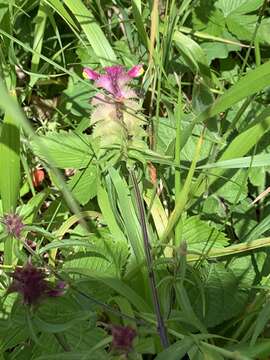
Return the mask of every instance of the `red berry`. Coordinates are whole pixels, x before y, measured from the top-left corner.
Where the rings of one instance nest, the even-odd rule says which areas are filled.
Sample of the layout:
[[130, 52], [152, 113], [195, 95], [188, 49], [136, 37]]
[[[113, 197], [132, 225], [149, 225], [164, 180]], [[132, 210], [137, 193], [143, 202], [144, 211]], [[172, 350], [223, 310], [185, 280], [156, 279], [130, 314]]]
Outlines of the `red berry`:
[[35, 169], [32, 173], [32, 179], [34, 187], [37, 187], [42, 184], [43, 181], [45, 177], [45, 173], [43, 169]]

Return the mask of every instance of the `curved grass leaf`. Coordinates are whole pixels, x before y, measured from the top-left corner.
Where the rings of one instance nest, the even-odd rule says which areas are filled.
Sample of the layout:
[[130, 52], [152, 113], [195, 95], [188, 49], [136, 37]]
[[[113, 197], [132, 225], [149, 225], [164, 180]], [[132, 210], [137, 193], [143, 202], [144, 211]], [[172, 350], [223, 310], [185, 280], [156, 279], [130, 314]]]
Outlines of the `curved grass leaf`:
[[232, 169], [247, 168], [270, 166], [270, 158], [269, 154], [257, 154], [259, 155], [250, 156], [235, 158], [227, 160], [222, 161], [218, 161], [214, 163], [211, 163], [196, 167], [198, 169], [221, 168], [228, 169]]
[[176, 31], [173, 36], [173, 39], [176, 45], [179, 49], [182, 55], [187, 63], [194, 74], [201, 73], [209, 81], [210, 77], [210, 73], [208, 65], [207, 59], [204, 52], [200, 46], [194, 40], [178, 31]]
[[38, 254], [42, 254], [50, 250], [54, 249], [58, 249], [77, 246], [89, 249], [88, 251], [89, 251], [93, 252], [93, 256], [97, 257], [97, 256], [102, 258], [108, 261], [104, 255], [100, 253], [100, 252], [95, 246], [95, 245], [86, 241], [71, 239], [64, 239], [60, 240], [55, 240], [48, 244], [38, 250]]
[[76, 0], [76, 3], [72, 0], [64, 0], [65, 5], [67, 6], [76, 18], [84, 32], [96, 55], [99, 59], [102, 66], [110, 65], [117, 62], [116, 56], [112, 48], [103, 32], [97, 23], [92, 13], [84, 4], [81, 0]]

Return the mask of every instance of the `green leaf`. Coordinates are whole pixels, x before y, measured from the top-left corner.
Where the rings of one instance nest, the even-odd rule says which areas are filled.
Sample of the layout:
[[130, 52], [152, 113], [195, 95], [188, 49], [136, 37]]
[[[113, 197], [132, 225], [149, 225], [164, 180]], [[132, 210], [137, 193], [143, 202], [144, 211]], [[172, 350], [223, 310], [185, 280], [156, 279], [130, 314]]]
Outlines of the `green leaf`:
[[[6, 213], [15, 212], [17, 204], [17, 200], [19, 195], [20, 179], [21, 181], [20, 170], [20, 129], [17, 120], [7, 112], [6, 113], [1, 127], [0, 148], [0, 190], [2, 202], [3, 211]], [[14, 102], [15, 100], [15, 96], [13, 96]], [[1, 100], [0, 103], [1, 106]]]
[[200, 169], [219, 168], [230, 169], [249, 168], [253, 168], [257, 167], [270, 166], [270, 159], [269, 154], [257, 154], [259, 155], [250, 156], [235, 158], [227, 160], [222, 161], [218, 161], [214, 163], [209, 163], [205, 165], [199, 166], [196, 168]]
[[245, 40], [251, 40], [255, 29], [257, 19], [257, 15], [244, 15], [238, 16], [240, 15], [236, 13], [232, 13], [226, 20], [226, 23], [230, 32], [235, 35], [236, 35], [238, 39]]
[[[15, 213], [17, 205], [17, 202], [19, 195], [21, 176], [20, 171], [20, 128], [17, 119], [11, 115], [9, 111], [7, 110], [4, 117], [4, 121], [1, 127], [0, 148], [0, 192], [2, 203], [2, 208], [4, 213]], [[10, 236], [8, 236], [5, 241], [4, 248], [4, 264], [9, 265], [14, 264], [15, 260], [15, 256], [13, 247], [14, 245], [14, 239]], [[11, 99], [16, 103], [16, 96], [14, 90], [13, 91]], [[0, 100], [0, 106], [2, 105]]]
[[264, 305], [259, 314], [256, 320], [255, 325], [254, 331], [250, 342], [250, 345], [253, 346], [255, 345], [258, 338], [263, 331], [264, 329], [267, 325], [269, 321], [270, 317], [270, 303], [268, 300]]
[[[126, 263], [128, 255], [128, 246], [126, 241], [122, 241], [118, 239], [112, 240], [106, 230], [104, 233], [100, 232], [100, 237], [90, 237], [91, 243], [90, 249], [86, 252], [82, 252], [85, 245], [77, 239], [78, 235], [72, 235], [70, 241], [74, 242], [74, 246], [77, 242], [81, 243], [81, 250], [66, 257], [63, 267], [67, 269], [77, 268], [76, 272], [85, 273], [91, 272], [99, 276], [114, 276], [121, 277], [122, 270]], [[66, 240], [62, 240], [63, 244]], [[93, 252], [90, 250], [92, 246]], [[85, 240], [86, 245], [87, 247], [87, 243]]]
[[62, 131], [58, 133], [50, 133], [45, 136], [40, 136], [38, 140], [33, 141], [32, 140], [30, 144], [33, 149], [34, 153], [49, 164], [53, 162], [53, 166], [64, 169], [69, 168], [79, 169], [87, 167], [93, 155], [90, 145], [89, 140], [89, 136], [80, 134], [81, 135], [71, 132]]
[[182, 237], [186, 242], [189, 250], [202, 251], [206, 253], [211, 248], [219, 248], [228, 245], [228, 240], [226, 236], [223, 232], [212, 226], [205, 221], [201, 220], [197, 214], [196, 216], [192, 216], [188, 218], [183, 221]]
[[222, 36], [225, 29], [225, 20], [224, 16], [221, 11], [214, 6], [215, 1], [211, 0], [201, 0], [198, 4], [194, 9], [192, 15], [193, 29], [206, 32], [210, 35], [218, 36]]
[[251, 358], [252, 359], [266, 359], [269, 357], [270, 353], [270, 343], [268, 339], [259, 340], [256, 344], [251, 345], [247, 344], [243, 344], [241, 343], [236, 345], [232, 345], [230, 346], [230, 350], [236, 351]]
[[121, 177], [118, 171], [110, 167], [109, 171], [110, 177], [116, 191], [118, 204], [122, 218], [128, 237], [131, 246], [137, 261], [139, 264], [144, 258], [144, 252], [142, 236], [140, 224], [132, 201], [131, 199], [131, 195], [126, 182]]
[[[62, 93], [60, 105], [61, 109], [65, 114], [69, 113], [72, 114], [72, 121], [74, 117], [79, 118], [80, 122], [82, 117], [88, 117], [91, 107], [90, 100], [94, 95], [95, 91], [94, 86], [91, 89], [91, 83], [87, 84], [80, 81], [75, 76], [69, 76], [68, 83], [66, 90]], [[90, 121], [88, 118], [88, 126], [90, 126]]]
[[193, 73], [195, 74], [199, 73], [207, 79], [205, 80], [209, 80], [211, 76], [209, 71], [207, 59], [204, 52], [198, 43], [197, 43], [189, 37], [185, 35], [178, 31], [176, 31], [173, 36], [173, 39], [177, 47], [187, 63]]
[[139, 35], [146, 49], [148, 49], [149, 39], [145, 29], [144, 20], [142, 17], [142, 16], [138, 2], [138, 1], [133, 0], [131, 1], [132, 5], [132, 9], [135, 20], [136, 26], [138, 31], [138, 35]]
[[84, 205], [97, 194], [97, 183], [96, 185], [97, 170], [96, 165], [91, 164], [85, 169], [77, 171], [70, 181], [68, 183], [68, 187], [71, 191], [76, 200], [82, 205]]
[[213, 327], [239, 314], [243, 310], [243, 306], [245, 305], [248, 298], [248, 293], [245, 289], [241, 289], [241, 276], [235, 276], [231, 269], [226, 269], [224, 265], [220, 263], [221, 264], [213, 264], [204, 270], [204, 275], [202, 267], [200, 276], [204, 276], [203, 280], [203, 286], [205, 293], [205, 311], [204, 308], [204, 303], [198, 293], [197, 288], [193, 287], [189, 294], [194, 309], [198, 317], [201, 318], [204, 323], [207, 327]]
[[[252, 38], [257, 24], [258, 16], [256, 15], [246, 15], [255, 11], [260, 8], [263, 4], [264, 0], [218, 0], [216, 5], [222, 12], [225, 18], [226, 24], [230, 32], [238, 37], [238, 39], [246, 40], [250, 41]], [[257, 39], [261, 40], [259, 32], [257, 34]]]
[[115, 240], [117, 239], [120, 241], [127, 242], [126, 238], [118, 224], [117, 221], [116, 217], [114, 215], [111, 203], [107, 192], [105, 188], [100, 181], [98, 182], [97, 197], [98, 203], [105, 221], [107, 224], [112, 235]]
[[97, 351], [96, 350], [95, 354], [91, 354], [90, 351], [86, 351], [82, 352], [67, 352], [57, 353], [50, 355], [43, 355], [36, 358], [34, 359], [37, 360], [80, 360], [84, 359], [91, 360], [106, 360], [108, 359], [106, 355], [101, 352]]
[[97, 22], [92, 13], [84, 4], [81, 0], [76, 0], [76, 4], [73, 0], [64, 0], [65, 5], [67, 6], [76, 18], [85, 34], [94, 51], [96, 55], [99, 59], [102, 66], [110, 65], [117, 62], [117, 59], [115, 54], [106, 37]]
[[225, 17], [226, 17], [232, 13], [243, 14], [252, 12], [258, 9], [263, 4], [263, 0], [218, 0], [215, 5], [218, 8], [222, 11]]
[[66, 21], [69, 25], [72, 28], [78, 30], [76, 23], [74, 21], [68, 12], [65, 8], [60, 0], [43, 0], [47, 3]]
[[72, 247], [76, 246], [89, 249], [88, 251], [92, 250], [91, 253], [93, 253], [93, 256], [98, 257], [96, 256], [103, 258], [101, 259], [106, 259], [106, 258], [99, 250], [94, 244], [87, 241], [78, 240], [74, 239], [64, 239], [60, 240], [56, 240], [50, 243], [39, 249], [38, 254], [42, 254], [52, 249], [61, 248]]
[[167, 359], [173, 360], [177, 360], [182, 359], [191, 348], [194, 344], [194, 340], [190, 337], [186, 336], [181, 340], [176, 342], [168, 348], [163, 351], [159, 354], [157, 356], [154, 360], [169, 360]]
[[[265, 109], [259, 116], [256, 120], [256, 124], [250, 127], [245, 131], [244, 131], [234, 138], [232, 142], [231, 142], [218, 160], [218, 161], [222, 161], [245, 155], [247, 153], [257, 144], [262, 137], [270, 128], [270, 109]], [[230, 178], [235, 174], [230, 171], [226, 172], [224, 169], [216, 169], [212, 171], [211, 170], [211, 174], [207, 180], [207, 187], [215, 182], [216, 189], [220, 186], [221, 182], [223, 185], [224, 181], [223, 179], [217, 180], [220, 176]], [[196, 196], [200, 196], [205, 189], [206, 185], [206, 179], [204, 175], [200, 175], [197, 180], [194, 186]], [[238, 84], [242, 81], [240, 80]]]

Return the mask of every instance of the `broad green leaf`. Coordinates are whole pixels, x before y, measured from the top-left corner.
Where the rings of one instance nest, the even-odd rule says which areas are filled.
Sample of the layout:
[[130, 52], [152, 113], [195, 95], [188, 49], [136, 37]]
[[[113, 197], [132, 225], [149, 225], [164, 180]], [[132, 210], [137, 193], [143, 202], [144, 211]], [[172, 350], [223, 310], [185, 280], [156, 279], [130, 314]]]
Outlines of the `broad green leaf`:
[[193, 10], [192, 15], [193, 30], [197, 30], [206, 32], [210, 35], [222, 37], [222, 35], [225, 29], [225, 19], [223, 13], [213, 5], [213, 1], [207, 0], [201, 0]]
[[[131, 304], [139, 311], [143, 312], [143, 313], [147, 312], [151, 313], [151, 308], [143, 298], [139, 295], [137, 293], [134, 289], [126, 284], [121, 280], [114, 277], [108, 277], [106, 273], [105, 276], [100, 275], [96, 272], [92, 271], [90, 267], [91, 265], [91, 261], [89, 258], [89, 268], [86, 264], [82, 264], [82, 268], [72, 267], [68, 267], [65, 261], [65, 271], [72, 274], [72, 273], [77, 274], [83, 275], [99, 282], [104, 286], [108, 286], [120, 295], [128, 299]], [[72, 265], [76, 265], [74, 261]]]
[[258, 9], [263, 4], [263, 0], [218, 0], [215, 5], [218, 8], [222, 11], [225, 17], [226, 17], [232, 13], [237, 13], [238, 15], [252, 12]]
[[231, 13], [226, 20], [226, 23], [228, 27], [228, 30], [233, 34], [239, 39], [244, 40], [251, 40], [256, 26], [257, 16], [255, 15], [243, 15], [239, 16], [239, 14], [235, 13]]
[[97, 178], [97, 170], [96, 165], [89, 164], [88, 168], [77, 171], [70, 181], [68, 182], [68, 186], [72, 193], [75, 199], [82, 205], [84, 205], [97, 194], [97, 181], [96, 176]]
[[[45, 319], [40, 318], [42, 317], [36, 316], [34, 319], [34, 323], [38, 328], [40, 331], [50, 333], [56, 333], [66, 331], [79, 322], [85, 321], [89, 319], [89, 311], [74, 311], [74, 308], [73, 311], [68, 313], [57, 314], [55, 313], [53, 319], [51, 315], [48, 319], [48, 313]], [[50, 305], [54, 305], [56, 304], [52, 304]]]
[[[262, 0], [218, 0], [216, 4], [217, 8], [221, 10], [225, 18], [226, 24], [229, 30], [232, 34], [236, 35], [238, 39], [244, 40], [251, 41], [255, 30], [258, 19], [258, 15], [248, 15], [257, 10], [263, 5], [264, 1]], [[257, 33], [257, 39], [261, 41], [266, 41], [260, 35], [260, 30]]]
[[183, 221], [182, 237], [187, 243], [188, 250], [202, 251], [206, 253], [211, 249], [223, 247], [228, 245], [228, 240], [226, 236], [223, 232], [212, 226], [205, 221], [201, 220], [197, 214], [196, 216], [192, 216], [188, 218]]
[[[84, 83], [80, 81], [74, 76], [70, 76], [68, 82], [67, 88], [63, 92], [61, 97], [60, 108], [65, 114], [70, 113], [73, 121], [74, 117], [80, 121], [81, 121], [82, 117], [89, 117], [91, 107], [90, 100], [95, 94], [94, 86], [91, 90], [91, 83]], [[90, 127], [90, 121], [88, 118], [88, 127]]]
[[[70, 234], [70, 238], [67, 242], [74, 242], [74, 246], [78, 242], [79, 249], [66, 257], [63, 267], [66, 268], [74, 268], [91, 271], [99, 276], [112, 276], [121, 277], [122, 270], [126, 264], [128, 255], [129, 255], [128, 245], [126, 241], [122, 241], [118, 239], [113, 240], [107, 230], [100, 230], [97, 236], [89, 236], [88, 231], [79, 225], [75, 228], [73, 233]], [[89, 237], [83, 241], [78, 239], [82, 235]], [[87, 252], [84, 253], [84, 247], [88, 247]], [[64, 245], [65, 241], [63, 238], [62, 242]], [[49, 246], [55, 242], [52, 243], [45, 246]]]
[[[189, 293], [190, 300], [197, 315], [207, 327], [213, 327], [241, 313], [243, 307], [246, 303], [248, 298], [248, 291], [242, 288], [241, 277], [235, 276], [231, 269], [226, 269], [224, 265], [220, 263], [221, 264], [211, 264], [208, 268], [204, 269], [204, 279], [202, 279], [205, 293], [205, 310], [204, 312], [202, 299], [198, 294], [198, 289], [194, 286]], [[199, 275], [203, 277], [203, 272]]]
[[[33, 149], [35, 154], [37, 155], [43, 160], [51, 164], [53, 160], [53, 166], [64, 169], [69, 168], [79, 169], [87, 167], [91, 160], [93, 155], [89, 141], [89, 137], [86, 135], [81, 135], [70, 132], [62, 131], [58, 133], [50, 133], [45, 136], [40, 136], [39, 141], [33, 140], [30, 144]], [[43, 150], [46, 149], [46, 152]]]

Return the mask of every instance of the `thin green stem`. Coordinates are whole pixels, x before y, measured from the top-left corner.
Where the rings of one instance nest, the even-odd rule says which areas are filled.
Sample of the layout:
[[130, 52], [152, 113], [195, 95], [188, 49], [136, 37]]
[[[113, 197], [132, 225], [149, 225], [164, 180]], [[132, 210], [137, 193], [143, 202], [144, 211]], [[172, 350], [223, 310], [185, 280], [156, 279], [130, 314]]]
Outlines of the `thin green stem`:
[[[182, 100], [181, 87], [181, 83], [179, 83], [179, 89], [178, 100], [176, 106], [175, 112], [176, 130], [175, 151], [175, 164], [180, 166], [175, 168], [175, 203], [178, 203], [181, 190], [181, 172], [180, 168], [181, 158], [181, 128], [182, 106]], [[175, 244], [176, 246], [180, 244], [181, 240], [181, 224], [182, 223], [178, 222], [175, 229]]]
[[264, 0], [264, 2], [260, 9], [257, 21], [256, 26], [254, 30], [252, 38], [250, 42], [250, 44], [245, 56], [241, 69], [239, 75], [239, 80], [243, 74], [244, 70], [246, 66], [252, 49], [252, 47], [256, 39], [257, 34], [262, 21], [263, 15], [267, 5], [268, 1], [269, 0]]

